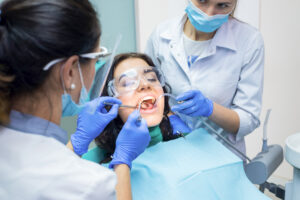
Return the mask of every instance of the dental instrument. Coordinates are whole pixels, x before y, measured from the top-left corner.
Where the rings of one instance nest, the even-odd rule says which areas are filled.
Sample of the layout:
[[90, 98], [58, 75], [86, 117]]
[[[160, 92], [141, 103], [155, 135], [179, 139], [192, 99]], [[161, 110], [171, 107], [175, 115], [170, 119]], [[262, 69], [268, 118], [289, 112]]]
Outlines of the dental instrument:
[[[127, 108], [131, 108], [135, 109], [138, 107], [134, 106], [133, 106], [121, 104], [121, 105], [118, 106], [120, 107]], [[115, 103], [104, 102], [105, 105], [108, 105], [113, 106], [114, 104]]]
[[[124, 105], [124, 104], [119, 105], [119, 107], [126, 108], [130, 108], [137, 109], [140, 114], [140, 110], [142, 102], [140, 102], [138, 108], [137, 107], [137, 106]], [[140, 115], [137, 120], [136, 122], [138, 126], [140, 124], [142, 119], [141, 115]], [[105, 105], [109, 105], [110, 106], [114, 105], [114, 103], [104, 102]]]
[[[137, 125], [139, 126], [141, 124], [141, 120], [142, 120], [141, 114], [140, 114], [136, 122]], [[142, 100], [139, 104], [138, 109], [139, 114], [140, 112], [140, 107], [141, 109]]]

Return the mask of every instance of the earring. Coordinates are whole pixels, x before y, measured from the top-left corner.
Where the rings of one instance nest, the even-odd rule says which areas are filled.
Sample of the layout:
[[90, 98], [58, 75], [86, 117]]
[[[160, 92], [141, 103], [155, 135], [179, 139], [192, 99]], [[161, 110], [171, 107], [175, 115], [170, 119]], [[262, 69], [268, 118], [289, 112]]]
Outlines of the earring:
[[71, 85], [71, 90], [73, 90], [77, 87], [76, 86], [73, 82]]

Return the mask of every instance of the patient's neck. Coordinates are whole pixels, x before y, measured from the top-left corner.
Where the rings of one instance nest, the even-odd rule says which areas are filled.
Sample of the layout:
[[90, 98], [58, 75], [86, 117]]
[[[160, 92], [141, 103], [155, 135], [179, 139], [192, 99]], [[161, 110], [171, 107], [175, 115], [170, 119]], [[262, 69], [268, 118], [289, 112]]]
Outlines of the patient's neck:
[[157, 144], [158, 143], [163, 141], [163, 138], [161, 130], [159, 126], [159, 125], [156, 126], [147, 128], [149, 129], [149, 133], [151, 137], [151, 140], [148, 146], [149, 147], [150, 147]]

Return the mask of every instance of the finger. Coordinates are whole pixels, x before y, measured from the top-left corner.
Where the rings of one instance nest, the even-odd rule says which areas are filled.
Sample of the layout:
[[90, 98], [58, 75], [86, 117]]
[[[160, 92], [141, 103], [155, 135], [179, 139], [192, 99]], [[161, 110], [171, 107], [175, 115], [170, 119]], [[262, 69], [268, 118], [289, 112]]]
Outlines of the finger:
[[116, 115], [117, 117], [119, 106], [119, 104], [114, 104], [109, 111], [108, 114]]
[[188, 100], [190, 101], [186, 101], [180, 104], [178, 104], [174, 106], [171, 108], [173, 112], [173, 110], [174, 108], [176, 112], [177, 111], [187, 109], [193, 106], [195, 106], [196, 102], [192, 100]]
[[100, 111], [102, 114], [106, 114], [107, 112], [106, 108], [104, 107], [100, 109], [102, 110]]
[[180, 113], [191, 116], [193, 115], [194, 117], [193, 113], [194, 114], [199, 111], [200, 108], [198, 106], [194, 106], [187, 109], [183, 110], [181, 110]]
[[123, 103], [118, 99], [113, 97], [100, 97], [100, 101], [102, 104], [106, 103], [119, 104], [119, 105]]
[[171, 115], [169, 116], [168, 116], [170, 123], [173, 124], [174, 122], [174, 124], [178, 122], [179, 121], [180, 121], [179, 117], [176, 115]]
[[105, 103], [108, 103], [120, 105], [122, 103], [119, 99], [111, 97], [99, 97], [97, 98], [98, 102], [98, 105], [97, 110], [101, 112], [102, 109], [106, 106]]
[[195, 90], [191, 90], [186, 92], [182, 94], [181, 94], [176, 97], [176, 101], [185, 101], [191, 99], [196, 95], [196, 91]]

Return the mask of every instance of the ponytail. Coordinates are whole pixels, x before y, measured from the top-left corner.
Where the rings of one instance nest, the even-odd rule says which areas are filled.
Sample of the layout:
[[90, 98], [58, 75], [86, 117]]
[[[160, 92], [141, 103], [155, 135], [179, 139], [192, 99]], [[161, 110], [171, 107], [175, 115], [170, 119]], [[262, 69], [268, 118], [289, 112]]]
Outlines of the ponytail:
[[10, 84], [14, 79], [14, 77], [12, 76], [8, 76], [3, 74], [2, 71], [4, 67], [3, 65], [0, 65], [0, 124], [4, 125], [9, 123], [9, 116], [11, 109], [11, 101], [10, 94], [11, 96]]

